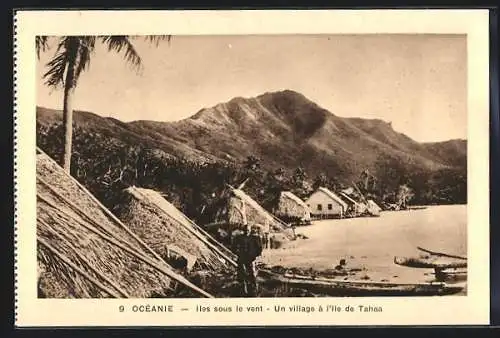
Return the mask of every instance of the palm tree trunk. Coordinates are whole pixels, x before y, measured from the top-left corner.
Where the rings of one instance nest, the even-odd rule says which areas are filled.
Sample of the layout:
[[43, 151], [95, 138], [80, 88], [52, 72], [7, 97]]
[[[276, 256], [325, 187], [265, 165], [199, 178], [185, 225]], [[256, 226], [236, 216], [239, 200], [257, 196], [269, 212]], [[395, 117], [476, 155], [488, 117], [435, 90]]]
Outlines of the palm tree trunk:
[[75, 64], [74, 60], [70, 60], [67, 69], [66, 77], [64, 85], [63, 119], [64, 140], [63, 169], [70, 174], [71, 166], [72, 145], [73, 127], [73, 97], [75, 89], [75, 83], [74, 79], [75, 71]]

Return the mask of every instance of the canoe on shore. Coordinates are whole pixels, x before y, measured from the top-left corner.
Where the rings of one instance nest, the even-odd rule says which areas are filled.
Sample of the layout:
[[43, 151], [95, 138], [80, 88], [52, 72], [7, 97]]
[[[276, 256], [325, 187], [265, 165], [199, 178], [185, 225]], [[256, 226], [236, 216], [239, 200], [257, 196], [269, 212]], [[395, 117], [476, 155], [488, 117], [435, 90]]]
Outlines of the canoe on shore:
[[426, 253], [432, 256], [443, 257], [452, 258], [464, 261], [468, 260], [467, 259], [467, 258], [462, 256], [454, 255], [449, 254], [440, 252], [433, 251], [417, 246], [417, 249]]
[[271, 286], [290, 289], [304, 289], [312, 293], [329, 296], [430, 296], [456, 294], [463, 290], [463, 286], [452, 286], [442, 282], [418, 283], [396, 283], [384, 282], [344, 280], [339, 280], [289, 274], [279, 274], [266, 269], [260, 269], [257, 276], [259, 281], [267, 286]]
[[427, 206], [409, 206], [408, 205], [407, 210], [423, 210], [427, 209]]
[[417, 249], [425, 253], [426, 257], [394, 257], [394, 263], [403, 266], [415, 268], [430, 268], [435, 269], [436, 272], [442, 272], [448, 269], [458, 269], [467, 267], [467, 258], [462, 256], [454, 255], [446, 253], [434, 251], [427, 249], [418, 246]]
[[428, 259], [424, 258], [404, 257], [399, 257], [395, 256], [394, 259], [394, 263], [398, 265], [415, 268], [430, 268], [440, 270], [452, 269], [463, 268], [467, 268], [467, 261], [459, 260], [450, 260]]
[[453, 269], [443, 270], [435, 269], [434, 274], [436, 281], [451, 283], [455, 283], [466, 282], [467, 280], [467, 270], [465, 269]]

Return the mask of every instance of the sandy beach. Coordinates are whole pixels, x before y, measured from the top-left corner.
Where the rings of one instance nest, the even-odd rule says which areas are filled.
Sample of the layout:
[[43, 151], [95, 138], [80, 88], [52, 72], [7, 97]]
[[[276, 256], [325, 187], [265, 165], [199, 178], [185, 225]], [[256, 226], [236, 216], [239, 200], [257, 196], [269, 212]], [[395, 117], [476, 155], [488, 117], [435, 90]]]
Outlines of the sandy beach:
[[266, 251], [260, 260], [269, 266], [280, 265], [285, 267], [310, 268], [317, 270], [333, 269], [342, 258], [346, 259], [348, 268], [365, 268], [358, 276], [368, 276], [371, 281], [410, 282], [431, 281], [434, 277], [431, 269], [416, 269], [399, 266], [393, 263], [394, 256], [417, 256], [422, 253], [415, 247], [420, 246], [431, 250], [464, 256], [467, 256], [467, 222], [466, 205], [451, 205], [449, 206], [431, 206], [426, 209], [391, 212], [383, 212], [379, 218], [359, 218], [317, 221], [309, 226], [297, 227], [296, 233], [306, 235], [307, 239], [289, 242], [279, 249]]

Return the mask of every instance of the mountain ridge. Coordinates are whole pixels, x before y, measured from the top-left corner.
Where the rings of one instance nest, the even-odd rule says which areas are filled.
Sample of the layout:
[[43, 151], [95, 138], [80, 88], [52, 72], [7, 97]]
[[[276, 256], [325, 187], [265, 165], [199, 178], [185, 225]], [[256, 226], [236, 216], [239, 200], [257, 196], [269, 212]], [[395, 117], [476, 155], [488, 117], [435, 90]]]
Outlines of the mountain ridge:
[[[347, 118], [338, 116], [310, 100], [302, 94], [289, 89], [276, 92], [267, 92], [252, 98], [237, 97], [210, 107], [203, 108], [191, 116], [182, 120], [171, 122], [140, 120], [126, 122], [88, 112], [75, 112], [75, 125], [104, 134], [130, 144], [137, 144], [159, 149], [174, 156], [195, 161], [227, 161], [240, 163], [250, 156], [256, 156], [261, 160], [263, 167], [270, 169], [303, 167], [309, 175], [327, 174], [338, 177], [344, 181], [350, 181], [366, 169], [376, 173], [382, 162], [395, 163], [409, 171], [415, 170], [434, 171], [442, 169], [466, 170], [467, 140], [451, 140], [439, 142], [418, 142], [392, 128], [391, 123], [379, 119]], [[37, 106], [37, 121], [40, 126], [47, 126], [61, 121], [61, 112]]]

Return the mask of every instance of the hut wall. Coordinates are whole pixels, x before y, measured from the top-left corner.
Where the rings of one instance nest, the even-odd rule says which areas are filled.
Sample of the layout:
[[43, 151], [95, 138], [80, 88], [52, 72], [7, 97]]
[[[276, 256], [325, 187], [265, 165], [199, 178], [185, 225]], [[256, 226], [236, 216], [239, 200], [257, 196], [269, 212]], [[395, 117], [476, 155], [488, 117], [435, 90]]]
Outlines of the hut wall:
[[342, 216], [345, 212], [343, 205], [337, 201], [333, 199], [325, 193], [321, 191], [316, 191], [309, 197], [306, 203], [309, 207], [312, 215]]

